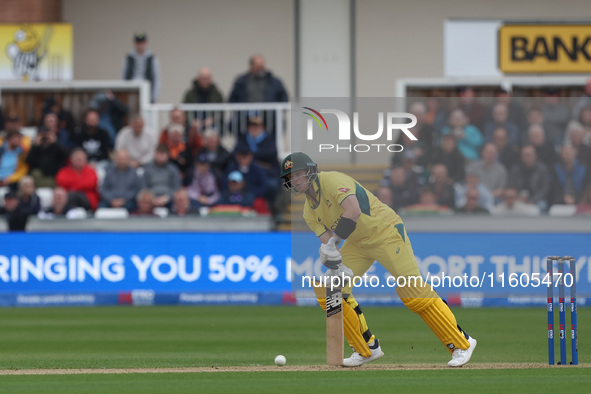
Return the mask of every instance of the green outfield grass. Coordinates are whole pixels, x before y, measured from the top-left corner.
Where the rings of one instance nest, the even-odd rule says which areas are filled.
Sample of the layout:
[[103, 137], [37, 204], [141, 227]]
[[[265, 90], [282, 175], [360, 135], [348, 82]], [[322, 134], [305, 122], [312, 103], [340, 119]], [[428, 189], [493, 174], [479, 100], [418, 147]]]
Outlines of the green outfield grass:
[[[0, 369], [121, 368], [271, 366], [276, 354], [285, 354], [289, 365], [320, 365], [325, 363], [325, 317], [319, 308], [275, 307], [98, 307], [94, 308], [38, 308], [0, 309]], [[568, 387], [570, 392], [587, 392], [591, 384], [591, 368], [566, 366], [553, 368], [511, 369], [471, 369], [363, 371], [363, 367], [350, 371], [296, 372], [292, 371], [240, 372], [98, 375], [0, 376], [0, 393], [43, 392], [61, 393], [240, 392], [271, 392], [280, 385], [282, 394], [319, 388], [342, 392], [351, 389], [379, 392], [383, 391], [457, 393], [459, 383], [463, 392], [518, 392], [529, 393], [558, 392]], [[543, 367], [547, 360], [546, 313], [543, 307], [506, 309], [453, 309], [460, 325], [479, 341], [470, 365], [497, 363], [536, 363]], [[449, 359], [449, 354], [418, 316], [403, 308], [364, 308], [371, 330], [380, 338], [385, 356], [375, 363], [402, 365], [417, 364], [444, 365]], [[588, 308], [579, 308], [580, 363], [589, 363], [591, 326]]]

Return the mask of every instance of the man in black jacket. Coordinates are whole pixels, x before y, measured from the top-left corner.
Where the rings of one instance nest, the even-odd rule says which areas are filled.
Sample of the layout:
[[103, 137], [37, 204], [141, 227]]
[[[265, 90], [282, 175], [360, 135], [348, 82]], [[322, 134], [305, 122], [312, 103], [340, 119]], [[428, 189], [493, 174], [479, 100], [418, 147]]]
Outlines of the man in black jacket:
[[41, 126], [26, 159], [26, 161], [29, 166], [29, 173], [34, 178], [36, 187], [55, 187], [55, 177], [60, 168], [65, 166], [68, 157], [68, 153], [65, 148], [60, 145], [57, 141], [57, 137], [54, 131], [49, 129], [45, 126]]
[[[228, 100], [231, 103], [252, 103], [275, 102], [288, 102], [288, 96], [285, 88], [281, 80], [274, 76], [271, 72], [266, 69], [264, 58], [260, 55], [253, 55], [249, 60], [249, 71], [237, 77], [234, 82], [233, 87]], [[273, 111], [266, 111], [262, 114], [268, 130], [273, 135], [275, 130]], [[236, 113], [232, 120], [232, 128], [243, 134], [243, 123], [239, 121], [240, 114]]]

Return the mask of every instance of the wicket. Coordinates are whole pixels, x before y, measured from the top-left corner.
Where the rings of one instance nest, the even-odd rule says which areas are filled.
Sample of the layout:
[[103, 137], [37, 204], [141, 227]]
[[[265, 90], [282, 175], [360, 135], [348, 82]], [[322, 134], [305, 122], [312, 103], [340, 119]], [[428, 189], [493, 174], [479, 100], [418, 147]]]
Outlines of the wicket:
[[567, 365], [566, 325], [565, 285], [567, 273], [565, 271], [565, 261], [568, 261], [570, 276], [569, 280], [570, 294], [571, 324], [571, 365], [578, 365], [578, 327], [577, 316], [576, 293], [576, 265], [574, 257], [568, 256], [549, 256], [547, 259], [547, 303], [548, 325], [548, 343], [549, 365], [554, 365], [555, 361], [554, 331], [554, 262], [558, 260], [558, 273], [559, 321], [560, 360], [559, 365]]

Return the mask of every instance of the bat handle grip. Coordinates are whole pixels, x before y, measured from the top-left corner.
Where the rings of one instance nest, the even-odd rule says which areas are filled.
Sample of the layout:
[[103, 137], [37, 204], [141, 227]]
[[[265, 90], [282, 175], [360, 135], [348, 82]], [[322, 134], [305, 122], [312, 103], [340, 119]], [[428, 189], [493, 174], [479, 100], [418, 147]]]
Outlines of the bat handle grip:
[[341, 263], [340, 259], [339, 261], [326, 261], [324, 264], [327, 268], [332, 269], [337, 269], [338, 267]]

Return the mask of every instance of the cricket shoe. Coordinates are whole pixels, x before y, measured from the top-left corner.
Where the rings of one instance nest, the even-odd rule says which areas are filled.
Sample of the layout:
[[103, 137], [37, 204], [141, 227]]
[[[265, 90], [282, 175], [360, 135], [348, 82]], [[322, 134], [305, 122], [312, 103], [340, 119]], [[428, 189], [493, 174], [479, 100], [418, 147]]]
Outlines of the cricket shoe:
[[380, 358], [384, 355], [383, 351], [381, 349], [378, 339], [376, 338], [373, 342], [368, 345], [371, 351], [371, 355], [369, 357], [365, 357], [355, 351], [350, 357], [343, 360], [343, 367], [354, 367], [361, 366], [362, 364], [370, 362]]
[[477, 344], [477, 340], [469, 336], [468, 341], [470, 345], [468, 349], [462, 349], [456, 348], [452, 353], [452, 359], [448, 362], [448, 366], [453, 367], [459, 367], [464, 365], [468, 363]]

